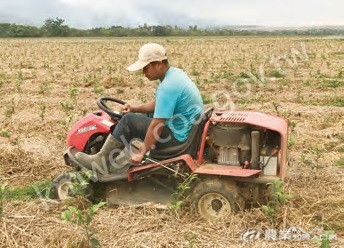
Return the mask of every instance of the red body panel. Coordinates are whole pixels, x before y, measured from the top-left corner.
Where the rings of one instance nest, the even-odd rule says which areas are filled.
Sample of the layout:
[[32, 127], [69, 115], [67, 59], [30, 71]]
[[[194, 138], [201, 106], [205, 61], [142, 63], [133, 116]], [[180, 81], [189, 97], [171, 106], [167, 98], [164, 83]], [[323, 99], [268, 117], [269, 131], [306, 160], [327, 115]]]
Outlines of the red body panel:
[[204, 163], [204, 161], [203, 156], [205, 147], [206, 139], [208, 132], [209, 127], [211, 123], [210, 119], [205, 125], [202, 136], [201, 141], [200, 149], [198, 153], [197, 164], [200, 165]]
[[101, 133], [108, 134], [111, 128], [115, 123], [109, 116], [109, 115], [102, 111], [100, 111], [99, 114], [89, 114], [78, 122], [73, 127], [70, 131], [67, 136], [67, 143], [69, 147], [73, 146], [79, 151], [83, 151], [87, 142], [93, 134], [97, 133]]
[[220, 175], [224, 176], [243, 177], [248, 177], [259, 174], [262, 170], [242, 169], [241, 167], [231, 166], [227, 166], [215, 164], [207, 164], [205, 165], [199, 166], [194, 172], [194, 173], [199, 174], [203, 174]]
[[287, 136], [287, 123], [285, 119], [280, 117], [269, 115], [263, 113], [251, 111], [223, 111], [221, 112], [214, 112], [210, 119], [213, 122], [239, 123], [249, 124], [268, 129], [276, 131], [281, 134], [282, 138]]

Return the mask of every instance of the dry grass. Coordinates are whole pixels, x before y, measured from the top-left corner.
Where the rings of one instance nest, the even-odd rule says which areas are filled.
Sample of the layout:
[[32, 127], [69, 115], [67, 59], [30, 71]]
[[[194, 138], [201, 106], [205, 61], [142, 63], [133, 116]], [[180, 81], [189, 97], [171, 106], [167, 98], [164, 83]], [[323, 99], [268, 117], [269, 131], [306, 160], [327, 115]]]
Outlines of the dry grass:
[[[276, 228], [281, 229], [297, 225], [309, 231], [320, 225], [327, 230], [335, 230], [337, 241], [331, 242], [331, 247], [342, 247], [344, 231], [344, 182], [343, 167], [335, 165], [343, 156], [343, 101], [344, 97], [342, 72], [344, 61], [338, 53], [344, 41], [327, 39], [243, 38], [152, 39], [167, 46], [172, 65], [180, 66], [192, 76], [204, 95], [211, 97], [226, 97], [218, 107], [228, 108], [233, 105], [227, 104], [231, 99], [237, 109], [255, 109], [263, 112], [282, 115], [288, 118], [291, 124], [289, 163], [283, 191], [294, 196], [283, 208], [277, 219]], [[155, 83], [149, 82], [139, 74], [125, 72], [125, 67], [136, 59], [138, 47], [149, 40], [143, 39], [59, 39], [9, 40], [0, 40], [0, 89], [1, 101], [0, 167], [1, 183], [8, 182], [10, 187], [30, 185], [36, 182], [50, 180], [68, 168], [64, 165], [62, 154], [65, 148], [65, 136], [71, 125], [86, 113], [97, 109], [95, 101], [100, 95], [106, 94], [135, 103], [152, 99]], [[167, 210], [160, 210], [149, 207], [134, 208], [130, 207], [121, 207], [113, 209], [100, 209], [92, 224], [103, 247], [320, 247], [320, 242], [272, 241], [261, 240], [248, 244], [240, 240], [241, 233], [248, 228], [268, 229], [274, 227], [259, 208], [237, 214], [224, 222], [208, 223], [191, 214], [186, 206], [177, 216]], [[82, 239], [81, 230], [77, 227], [61, 221], [61, 212], [71, 205], [82, 207], [88, 204], [78, 199], [68, 203], [34, 200], [27, 201], [5, 200], [4, 216], [0, 218], [0, 247], [69, 247]], [[259, 72], [260, 67], [264, 67], [266, 82], [262, 84], [251, 78], [246, 78], [251, 87], [249, 92], [245, 85], [238, 83], [238, 78], [246, 73]], [[302, 52], [304, 48], [308, 57], [305, 61], [296, 56], [297, 64], [292, 65], [292, 48]], [[271, 79], [267, 75], [278, 67], [283, 71], [284, 77]], [[61, 106], [69, 100], [74, 108], [69, 110]]]

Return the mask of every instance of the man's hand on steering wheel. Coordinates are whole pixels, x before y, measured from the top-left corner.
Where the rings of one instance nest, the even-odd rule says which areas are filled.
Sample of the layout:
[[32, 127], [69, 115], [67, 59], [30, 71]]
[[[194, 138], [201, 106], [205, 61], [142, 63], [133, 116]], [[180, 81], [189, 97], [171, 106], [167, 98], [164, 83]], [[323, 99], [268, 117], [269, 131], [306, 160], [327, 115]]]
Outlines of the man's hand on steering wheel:
[[122, 113], [126, 113], [133, 112], [133, 108], [130, 104], [126, 103], [126, 104], [122, 106], [121, 111]]
[[121, 100], [115, 98], [109, 97], [100, 97], [99, 99], [98, 97], [97, 103], [98, 107], [106, 113], [111, 117], [111, 119], [117, 120], [122, 118], [123, 115], [124, 114], [117, 111], [115, 111], [108, 107], [105, 103], [107, 101], [113, 102], [117, 103], [121, 105], [126, 105], [127, 103]]

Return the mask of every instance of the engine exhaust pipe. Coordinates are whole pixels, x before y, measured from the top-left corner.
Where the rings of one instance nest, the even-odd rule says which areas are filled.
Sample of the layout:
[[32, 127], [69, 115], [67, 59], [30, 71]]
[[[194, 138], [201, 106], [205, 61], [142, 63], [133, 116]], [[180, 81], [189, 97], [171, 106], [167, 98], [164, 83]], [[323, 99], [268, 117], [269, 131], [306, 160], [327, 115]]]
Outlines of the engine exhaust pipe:
[[259, 169], [259, 160], [260, 156], [259, 151], [259, 146], [260, 132], [258, 131], [252, 131], [251, 134], [252, 139], [251, 148], [251, 165], [252, 169]]

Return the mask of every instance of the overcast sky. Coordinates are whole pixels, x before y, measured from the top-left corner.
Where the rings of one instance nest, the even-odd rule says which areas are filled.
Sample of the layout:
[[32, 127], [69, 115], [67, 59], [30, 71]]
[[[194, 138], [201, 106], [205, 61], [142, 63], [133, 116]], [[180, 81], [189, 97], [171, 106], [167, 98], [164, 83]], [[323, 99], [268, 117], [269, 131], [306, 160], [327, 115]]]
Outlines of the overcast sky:
[[119, 26], [137, 26], [146, 23], [150, 25], [175, 25], [182, 26], [197, 25], [201, 27], [240, 25], [251, 25], [281, 27], [290, 27], [332, 25], [344, 25], [344, 0], [237, 0], [175, 0], [169, 1], [157, 0], [45, 0], [0, 0], [0, 22], [6, 22], [29, 25], [42, 26], [45, 19], [58, 17], [64, 19], [67, 26], [78, 28], [85, 28]]

